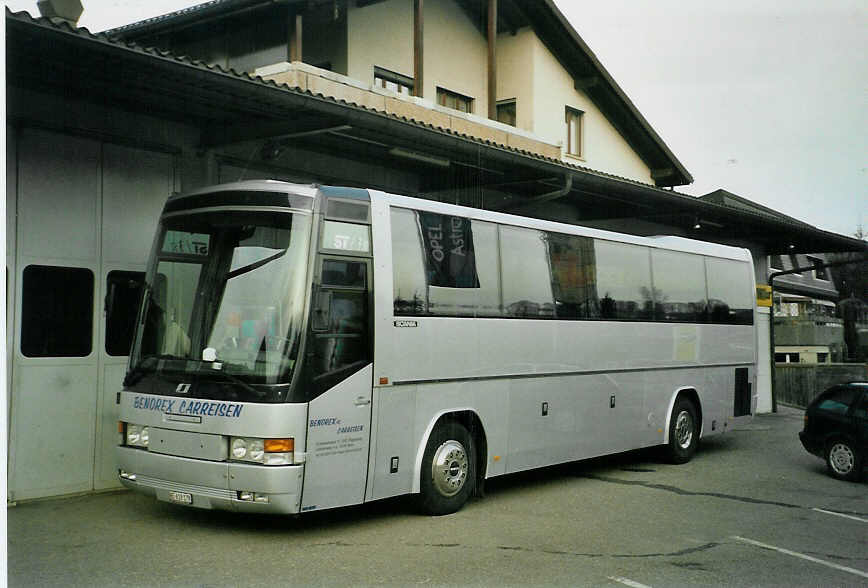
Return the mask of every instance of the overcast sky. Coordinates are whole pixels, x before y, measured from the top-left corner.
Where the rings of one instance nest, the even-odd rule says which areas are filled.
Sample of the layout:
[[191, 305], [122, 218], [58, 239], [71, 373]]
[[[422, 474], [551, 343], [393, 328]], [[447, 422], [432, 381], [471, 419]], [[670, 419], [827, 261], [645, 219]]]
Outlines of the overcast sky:
[[[827, 230], [851, 236], [860, 225], [868, 231], [868, 1], [858, 0], [554, 0], [582, 38], [694, 178], [694, 184], [677, 189], [697, 196], [722, 188]], [[96, 32], [200, 3], [187, 0], [82, 0], [85, 9], [79, 24]], [[6, 0], [9, 8], [38, 14], [35, 0]]]

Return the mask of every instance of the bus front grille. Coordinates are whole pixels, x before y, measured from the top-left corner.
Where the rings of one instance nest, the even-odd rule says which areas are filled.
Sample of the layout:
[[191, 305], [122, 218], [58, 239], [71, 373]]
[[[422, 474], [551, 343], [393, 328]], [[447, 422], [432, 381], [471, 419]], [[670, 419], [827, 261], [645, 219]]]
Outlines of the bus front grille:
[[162, 490], [186, 493], [201, 496], [225, 500], [234, 500], [237, 493], [233, 490], [179, 483], [137, 474], [136, 479], [137, 484], [144, 486]]

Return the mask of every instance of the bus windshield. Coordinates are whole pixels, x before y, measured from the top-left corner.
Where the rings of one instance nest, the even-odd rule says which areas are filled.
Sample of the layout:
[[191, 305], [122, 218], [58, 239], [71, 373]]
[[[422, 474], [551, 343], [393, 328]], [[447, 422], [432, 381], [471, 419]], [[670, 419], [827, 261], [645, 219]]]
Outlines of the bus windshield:
[[233, 395], [255, 402], [261, 394], [254, 385], [289, 384], [296, 361], [304, 311], [305, 289], [311, 219], [304, 213], [231, 211], [188, 214], [166, 218], [162, 221], [146, 281], [142, 319], [133, 349], [128, 385], [149, 374], [192, 376], [197, 380], [219, 381], [231, 384], [237, 389]]

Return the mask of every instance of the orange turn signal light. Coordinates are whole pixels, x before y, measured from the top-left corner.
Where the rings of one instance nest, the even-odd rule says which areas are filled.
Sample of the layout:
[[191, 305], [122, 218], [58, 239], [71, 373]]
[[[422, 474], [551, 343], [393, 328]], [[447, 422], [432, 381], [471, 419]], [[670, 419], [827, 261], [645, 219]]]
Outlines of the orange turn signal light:
[[264, 451], [267, 453], [282, 453], [294, 451], [294, 438], [287, 438], [283, 439], [264, 439]]

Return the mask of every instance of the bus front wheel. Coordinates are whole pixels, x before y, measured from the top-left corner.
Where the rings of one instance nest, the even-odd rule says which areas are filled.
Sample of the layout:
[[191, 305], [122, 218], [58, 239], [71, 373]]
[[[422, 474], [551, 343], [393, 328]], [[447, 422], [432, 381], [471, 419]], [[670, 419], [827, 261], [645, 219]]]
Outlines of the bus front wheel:
[[456, 512], [461, 508], [473, 491], [476, 477], [476, 465], [475, 452], [472, 437], [464, 426], [456, 422], [445, 422], [437, 425], [428, 440], [423, 458], [421, 471], [420, 506], [425, 513], [432, 515], [442, 515]]
[[675, 464], [682, 464], [690, 461], [697, 449], [699, 438], [699, 426], [696, 407], [689, 399], [679, 398], [674, 405], [669, 428], [669, 441], [666, 447], [666, 456], [669, 462]]

